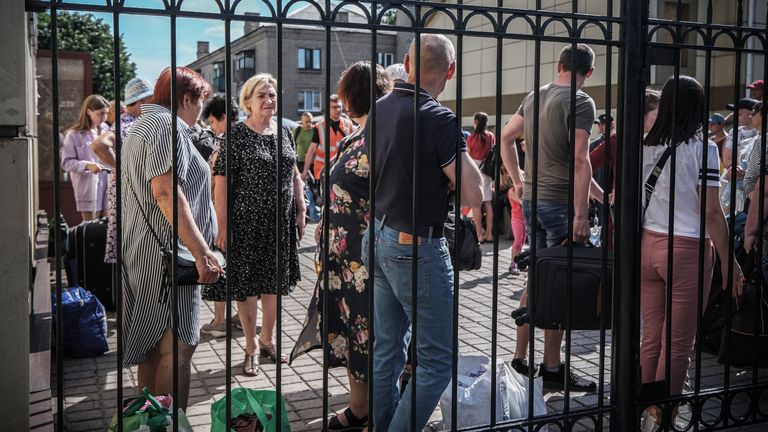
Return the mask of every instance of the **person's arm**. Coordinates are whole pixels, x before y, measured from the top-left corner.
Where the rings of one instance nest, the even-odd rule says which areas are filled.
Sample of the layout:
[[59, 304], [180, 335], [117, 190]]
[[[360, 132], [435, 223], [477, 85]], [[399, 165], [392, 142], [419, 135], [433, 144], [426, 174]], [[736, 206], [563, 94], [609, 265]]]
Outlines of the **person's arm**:
[[314, 160], [315, 154], [316, 149], [318, 144], [314, 142], [310, 144], [305, 157], [303, 171], [301, 174], [301, 178], [302, 180], [306, 179], [309, 171], [309, 169], [312, 164]]
[[91, 144], [91, 148], [96, 155], [102, 162], [111, 167], [116, 167], [116, 161], [114, 147], [115, 134], [111, 131], [107, 131], [95, 139]]
[[590, 184], [589, 192], [590, 198], [595, 200], [601, 204], [605, 203], [604, 202], [604, 191], [596, 180], [592, 177]]
[[[719, 187], [710, 186], [706, 188], [707, 199], [706, 208], [706, 222], [707, 230], [713, 243], [716, 252], [720, 260], [723, 277], [722, 288], [723, 290], [727, 289], [728, 281], [726, 276], [729, 270], [729, 261], [728, 252], [729, 248], [728, 235], [729, 232], [726, 219], [719, 201]], [[743, 277], [742, 271], [734, 254], [733, 259], [733, 275], [731, 283], [733, 297], [741, 296]], [[757, 205], [754, 205], [754, 213], [751, 205], [750, 210], [749, 217], [757, 213]], [[700, 186], [699, 194], [703, 193]], [[745, 225], [745, 235], [748, 229]], [[747, 243], [745, 238], [745, 247]]]
[[728, 170], [731, 166], [732, 162], [732, 147], [727, 144], [731, 141], [726, 139], [726, 143], [723, 148], [722, 153], [722, 159], [723, 167]]
[[306, 216], [307, 210], [306, 203], [304, 199], [304, 183], [302, 179], [302, 175], [294, 164], [293, 173], [293, 186], [297, 212], [297, 219], [296, 221], [299, 241], [303, 237], [306, 224]]
[[76, 150], [77, 140], [80, 139], [79, 134], [73, 131], [66, 134], [61, 150], [61, 168], [65, 171], [72, 173], [82, 173], [89, 171], [96, 174], [102, 170], [99, 165], [87, 160], [81, 160]]
[[[192, 213], [181, 187], [177, 185], [178, 233], [180, 240], [187, 246], [194, 257], [199, 277], [198, 281], [202, 283], [212, 283], [217, 280], [222, 271], [215, 257], [211, 251], [193, 219]], [[173, 225], [173, 175], [171, 169], [167, 173], [154, 177], [150, 180], [151, 192], [165, 218], [169, 223]]]
[[593, 171], [599, 169], [603, 166], [605, 162], [606, 144], [607, 140], [603, 140], [599, 145], [589, 152], [589, 159], [591, 167]]
[[523, 177], [519, 166], [519, 162], [515, 140], [524, 131], [524, 119], [522, 115], [518, 114], [514, 114], [507, 124], [502, 128], [500, 143], [500, 152], [504, 166], [509, 174], [512, 182], [515, 188], [515, 193], [520, 200], [523, 194]]
[[[477, 166], [466, 151], [462, 151], [458, 159], [462, 165], [461, 166], [462, 173], [461, 178], [461, 203], [463, 207], [467, 207], [476, 208], [481, 206], [483, 201], [482, 190], [481, 186], [482, 182], [481, 174]], [[456, 184], [456, 159], [441, 169], [448, 178], [451, 184]]]
[[590, 132], [583, 129], [576, 129], [575, 138], [574, 183], [574, 210], [573, 233], [573, 241], [576, 243], [585, 243], [589, 237], [588, 205], [589, 201], [589, 193], [592, 181], [592, 169], [589, 160], [589, 152], [588, 154]]
[[217, 221], [218, 230], [215, 242], [216, 247], [223, 251], [227, 251], [227, 198], [227, 177], [222, 175], [215, 175], [213, 179], [214, 188], [213, 186], [214, 205]]

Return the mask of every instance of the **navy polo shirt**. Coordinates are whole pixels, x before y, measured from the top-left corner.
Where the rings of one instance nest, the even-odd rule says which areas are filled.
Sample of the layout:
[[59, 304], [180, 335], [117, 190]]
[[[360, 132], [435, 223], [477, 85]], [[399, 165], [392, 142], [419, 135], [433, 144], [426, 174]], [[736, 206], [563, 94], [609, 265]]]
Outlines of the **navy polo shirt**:
[[410, 225], [412, 221], [413, 189], [413, 144], [419, 147], [417, 202], [418, 225], [442, 225], [446, 220], [449, 207], [449, 180], [441, 169], [457, 160], [457, 140], [461, 152], [466, 151], [466, 143], [455, 115], [451, 110], [441, 105], [424, 90], [420, 91], [419, 124], [419, 139], [414, 143], [414, 120], [413, 110], [415, 93], [413, 84], [396, 84], [392, 92], [377, 101], [376, 110], [375, 172], [376, 180], [376, 217], [380, 219], [384, 215]]

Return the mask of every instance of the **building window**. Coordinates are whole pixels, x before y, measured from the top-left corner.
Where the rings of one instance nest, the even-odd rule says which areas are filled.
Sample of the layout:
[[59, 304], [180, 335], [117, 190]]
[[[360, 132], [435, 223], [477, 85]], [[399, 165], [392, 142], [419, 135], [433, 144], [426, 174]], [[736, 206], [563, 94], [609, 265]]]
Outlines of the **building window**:
[[213, 73], [212, 84], [214, 91], [219, 92], [225, 92], [225, 65], [223, 61], [213, 63]]
[[320, 49], [300, 48], [298, 50], [298, 68], [301, 70], [321, 70], [320, 62], [321, 64], [321, 58]]
[[386, 68], [394, 63], [394, 57], [393, 53], [385, 53], [379, 52], [377, 62], [381, 65]]
[[242, 51], [236, 54], [233, 66], [235, 71], [234, 76], [235, 82], [244, 82], [255, 74], [255, 53], [252, 49], [247, 51]]
[[236, 70], [249, 69], [255, 69], [255, 56], [254, 51], [244, 51], [236, 54]]
[[302, 112], [306, 111], [313, 112], [321, 112], [322, 108], [321, 97], [320, 91], [316, 90], [303, 90], [298, 92], [298, 111]]

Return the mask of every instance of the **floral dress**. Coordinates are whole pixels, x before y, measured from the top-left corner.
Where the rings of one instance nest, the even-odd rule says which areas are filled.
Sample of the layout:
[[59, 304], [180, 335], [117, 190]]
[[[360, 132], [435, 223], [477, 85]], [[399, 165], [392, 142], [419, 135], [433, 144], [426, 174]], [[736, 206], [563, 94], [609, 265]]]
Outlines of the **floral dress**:
[[[330, 199], [328, 273], [329, 286], [328, 323], [328, 367], [346, 366], [356, 381], [366, 383], [368, 379], [368, 334], [369, 324], [367, 279], [368, 273], [361, 259], [361, 245], [364, 233], [369, 223], [369, 162], [361, 130], [341, 142], [339, 155], [330, 170]], [[291, 361], [305, 352], [322, 347], [322, 317], [324, 296], [323, 287], [323, 256], [319, 250], [315, 264], [318, 276], [314, 294], [309, 306], [303, 329], [291, 354]]]

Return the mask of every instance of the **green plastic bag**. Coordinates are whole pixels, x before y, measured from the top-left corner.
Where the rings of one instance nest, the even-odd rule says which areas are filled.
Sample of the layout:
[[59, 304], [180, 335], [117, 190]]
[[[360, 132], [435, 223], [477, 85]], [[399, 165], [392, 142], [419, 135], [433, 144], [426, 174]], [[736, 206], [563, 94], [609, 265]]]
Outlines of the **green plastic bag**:
[[[134, 399], [129, 406], [124, 409], [122, 414], [123, 428], [123, 432], [164, 432], [173, 430], [172, 421], [172, 414], [170, 410], [158, 402], [149, 392], [147, 388], [144, 388], [141, 395]], [[182, 432], [192, 432], [192, 429], [183, 411], [179, 408], [179, 426], [178, 430]], [[118, 412], [113, 417], [111, 422], [110, 431], [114, 432], [118, 430]], [[147, 401], [149, 405], [144, 407]]]
[[[277, 432], [277, 419], [275, 415], [277, 405], [276, 398], [276, 392], [271, 390], [256, 390], [245, 388], [234, 388], [231, 392], [231, 415], [233, 419], [242, 414], [254, 414], [257, 416], [264, 428], [264, 432]], [[226, 432], [226, 397], [222, 397], [221, 399], [213, 403], [211, 407], [212, 422], [211, 427], [211, 432]], [[280, 432], [290, 432], [290, 425], [285, 407], [285, 400], [280, 396], [281, 416], [281, 427]]]

